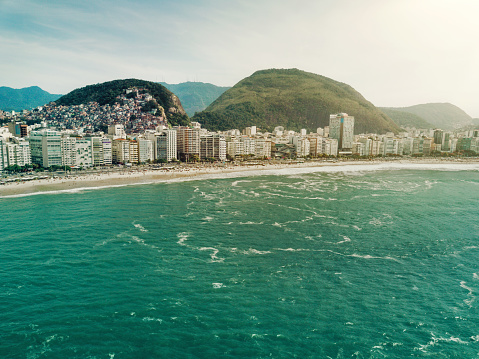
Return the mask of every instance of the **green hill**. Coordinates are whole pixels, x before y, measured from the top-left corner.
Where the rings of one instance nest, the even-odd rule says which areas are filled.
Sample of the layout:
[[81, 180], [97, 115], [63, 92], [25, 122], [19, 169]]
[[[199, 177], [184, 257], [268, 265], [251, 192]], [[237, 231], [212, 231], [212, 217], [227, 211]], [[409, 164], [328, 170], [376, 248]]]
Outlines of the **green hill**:
[[30, 109], [47, 104], [48, 103], [56, 100], [62, 95], [51, 94], [37, 86], [30, 87], [19, 89], [15, 89], [8, 87], [0, 87], [0, 110], [9, 111], [20, 111], [26, 109]]
[[435, 126], [417, 115], [413, 113], [402, 111], [397, 109], [380, 107], [380, 110], [390, 117], [396, 124], [403, 128], [408, 127], [412, 127], [419, 128], [423, 129], [434, 128]]
[[234, 128], [242, 129], [248, 126], [255, 125], [264, 130], [272, 130], [276, 126], [283, 126], [288, 129], [297, 130], [304, 128], [314, 131], [319, 127], [329, 126], [329, 114], [344, 112], [355, 117], [355, 133], [368, 132], [384, 133], [389, 131], [399, 132], [400, 128], [386, 115], [369, 102], [349, 85], [335, 81], [326, 77], [294, 69], [270, 69], [256, 72], [251, 76], [242, 80], [233, 87], [225, 92], [204, 111], [195, 115], [192, 119], [201, 123], [206, 128], [212, 130], [224, 130]]
[[[429, 127], [440, 128], [446, 130], [451, 130], [472, 124], [472, 118], [460, 108], [449, 103], [430, 103], [428, 104], [423, 104], [401, 108], [389, 108], [389, 110], [404, 112], [418, 116], [425, 121], [433, 125]], [[421, 128], [424, 126], [418, 126]]]
[[178, 97], [165, 87], [157, 83], [135, 79], [127, 79], [123, 80], [116, 80], [99, 84], [91, 85], [71, 91], [71, 92], [55, 101], [57, 105], [78, 105], [96, 101], [99, 105], [112, 104], [116, 103], [116, 97], [121, 94], [127, 89], [133, 87], [142, 88], [155, 98], [157, 104], [163, 108], [170, 124], [175, 125], [188, 125], [190, 121]]
[[197, 112], [203, 111], [207, 107], [230, 87], [220, 87], [209, 83], [195, 82], [188, 82], [177, 84], [169, 84], [161, 82], [159, 83], [177, 95], [180, 99], [184, 109], [189, 116], [193, 116]]

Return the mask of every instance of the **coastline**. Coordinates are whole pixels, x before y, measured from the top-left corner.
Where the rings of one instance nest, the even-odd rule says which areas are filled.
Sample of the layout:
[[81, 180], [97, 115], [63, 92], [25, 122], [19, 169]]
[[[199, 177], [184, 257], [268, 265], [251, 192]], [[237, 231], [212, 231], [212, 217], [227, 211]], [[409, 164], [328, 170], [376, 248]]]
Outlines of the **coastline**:
[[172, 181], [179, 179], [191, 180], [204, 178], [212, 175], [216, 178], [226, 178], [232, 174], [238, 174], [252, 172], [259, 172], [258, 175], [273, 170], [333, 167], [374, 165], [381, 165], [389, 167], [396, 165], [405, 166], [409, 165], [424, 166], [448, 164], [462, 165], [467, 164], [479, 164], [479, 158], [410, 158], [406, 159], [383, 159], [335, 161], [315, 160], [288, 162], [282, 161], [250, 163], [220, 166], [207, 164], [194, 164], [165, 167], [156, 170], [145, 167], [141, 167], [116, 171], [99, 171], [91, 173], [84, 173], [72, 174], [61, 177], [53, 177], [24, 182], [11, 182], [0, 186], [0, 198], [4, 198], [61, 191], [74, 191], [122, 186], [148, 184]]

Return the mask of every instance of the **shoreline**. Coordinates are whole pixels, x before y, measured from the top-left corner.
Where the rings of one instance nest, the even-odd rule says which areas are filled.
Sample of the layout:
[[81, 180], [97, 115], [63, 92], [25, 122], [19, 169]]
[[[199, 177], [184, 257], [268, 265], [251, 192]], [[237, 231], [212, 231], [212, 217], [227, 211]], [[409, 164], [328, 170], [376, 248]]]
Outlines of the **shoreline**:
[[114, 172], [110, 171], [100, 171], [89, 173], [70, 174], [64, 177], [51, 177], [47, 179], [39, 179], [23, 182], [11, 182], [0, 186], [0, 198], [16, 197], [22, 195], [28, 195], [62, 191], [86, 190], [96, 188], [148, 184], [172, 181], [178, 179], [201, 179], [213, 174], [216, 178], [227, 178], [229, 174], [256, 171], [265, 172], [274, 170], [331, 167], [378, 165], [409, 165], [413, 164], [422, 165], [455, 164], [459, 165], [470, 164], [479, 164], [479, 158], [456, 159], [448, 158], [409, 158], [407, 159], [378, 159], [370, 160], [322, 161], [306, 160], [302, 162], [259, 162], [252, 164], [239, 164], [222, 166], [207, 164], [193, 164], [170, 167], [164, 167], [154, 170], [150, 168], [141, 167]]

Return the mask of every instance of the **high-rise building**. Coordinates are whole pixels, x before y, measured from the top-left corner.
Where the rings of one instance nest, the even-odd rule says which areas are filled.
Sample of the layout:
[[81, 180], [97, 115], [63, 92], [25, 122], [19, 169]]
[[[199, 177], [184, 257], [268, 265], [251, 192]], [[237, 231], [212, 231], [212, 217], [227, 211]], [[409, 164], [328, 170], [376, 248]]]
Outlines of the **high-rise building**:
[[103, 149], [103, 163], [105, 166], [110, 165], [112, 165], [112, 143], [111, 139], [104, 137], [103, 137], [101, 141], [102, 141]]
[[194, 156], [200, 157], [200, 129], [196, 128], [182, 127], [176, 127], [174, 128], [177, 132], [177, 148], [178, 156], [180, 159], [188, 161], [190, 159]]
[[112, 141], [112, 162], [116, 164], [125, 164], [129, 162], [130, 160], [130, 141], [125, 139], [116, 139]]
[[0, 138], [0, 171], [3, 171], [4, 169], [4, 168], [8, 167], [8, 163], [7, 150], [6, 142], [1, 136]]
[[8, 165], [14, 165], [23, 166], [31, 164], [31, 157], [30, 146], [28, 142], [23, 138], [13, 137], [11, 143], [7, 143]]
[[116, 124], [114, 125], [109, 125], [108, 128], [108, 135], [112, 136], [114, 138], [112, 139], [117, 139], [121, 138], [122, 139], [126, 139], [126, 134], [124, 130], [124, 126], [121, 124]]
[[138, 141], [139, 163], [144, 163], [153, 161], [154, 157], [153, 145], [153, 141], [142, 138], [140, 138], [136, 141]]
[[50, 130], [43, 130], [39, 131], [30, 132], [29, 140], [31, 152], [32, 163], [37, 164], [45, 168], [55, 165], [62, 166], [62, 153], [61, 136], [58, 132]]
[[165, 160], [168, 162], [178, 159], [177, 154], [178, 156], [177, 145], [177, 130], [163, 130], [162, 132], [156, 135], [156, 145], [157, 153], [156, 158], [160, 160]]
[[351, 150], [353, 145], [354, 137], [354, 117], [344, 113], [334, 114], [330, 115], [329, 128], [329, 137], [338, 140], [338, 144], [339, 150]]
[[130, 140], [129, 154], [129, 161], [126, 161], [131, 163], [138, 164], [139, 162], [139, 146], [138, 142], [134, 140]]
[[200, 159], [214, 158], [215, 160], [222, 161], [226, 160], [226, 143], [225, 139], [222, 135], [213, 134], [205, 136], [202, 136], [200, 140], [201, 141], [200, 146]]

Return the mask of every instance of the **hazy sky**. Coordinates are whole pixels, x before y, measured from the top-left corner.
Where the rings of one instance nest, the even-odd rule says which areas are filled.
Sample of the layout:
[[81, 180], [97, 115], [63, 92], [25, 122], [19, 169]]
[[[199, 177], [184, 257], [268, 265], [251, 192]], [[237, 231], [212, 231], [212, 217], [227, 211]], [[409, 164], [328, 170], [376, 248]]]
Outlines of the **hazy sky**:
[[174, 83], [189, 81], [209, 82], [220, 86], [231, 86], [258, 70], [272, 68], [296, 68], [322, 75], [351, 85], [376, 106], [405, 106], [430, 102], [450, 102], [460, 107], [473, 117], [479, 117], [479, 45], [479, 0], [177, 0], [173, 1], [157, 0], [0, 0], [0, 86], [19, 88], [36, 85], [51, 93], [66, 93], [78, 87], [116, 79], [133, 78]]

